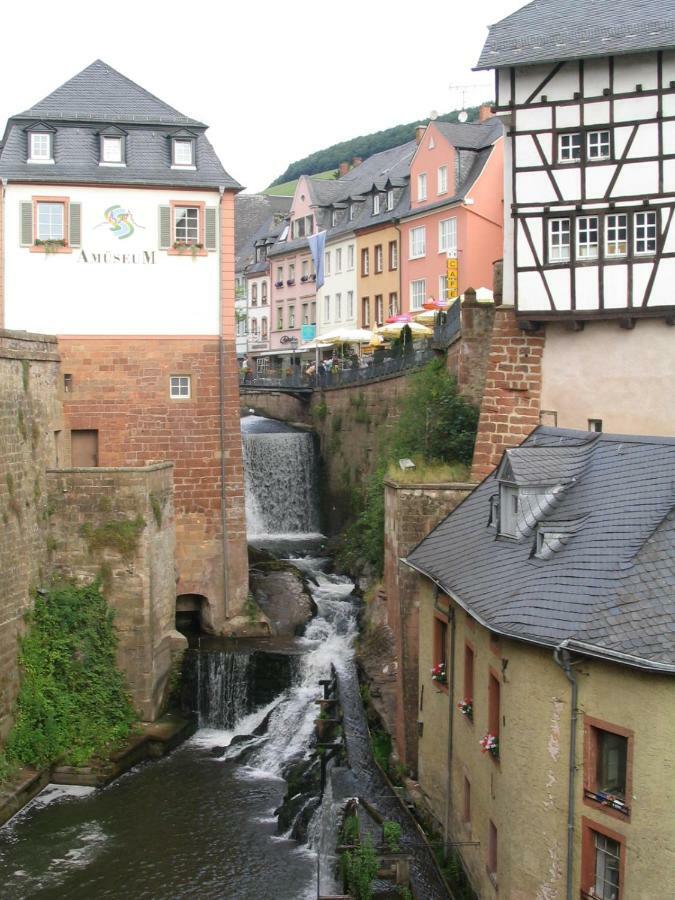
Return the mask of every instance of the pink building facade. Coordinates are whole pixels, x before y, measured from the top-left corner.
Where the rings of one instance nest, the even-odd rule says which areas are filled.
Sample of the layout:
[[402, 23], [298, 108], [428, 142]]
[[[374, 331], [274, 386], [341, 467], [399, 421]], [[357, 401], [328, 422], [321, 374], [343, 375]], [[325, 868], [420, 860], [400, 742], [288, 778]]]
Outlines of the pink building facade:
[[[502, 225], [503, 205], [503, 141], [501, 124], [493, 117], [479, 123], [466, 125], [437, 122], [431, 122], [421, 138], [410, 168], [410, 210], [401, 220], [401, 305], [404, 312], [419, 310], [430, 299], [443, 299], [463, 293], [466, 288], [492, 287], [492, 262], [502, 257], [503, 235]], [[449, 291], [447, 278], [449, 256], [458, 259], [458, 291]]]

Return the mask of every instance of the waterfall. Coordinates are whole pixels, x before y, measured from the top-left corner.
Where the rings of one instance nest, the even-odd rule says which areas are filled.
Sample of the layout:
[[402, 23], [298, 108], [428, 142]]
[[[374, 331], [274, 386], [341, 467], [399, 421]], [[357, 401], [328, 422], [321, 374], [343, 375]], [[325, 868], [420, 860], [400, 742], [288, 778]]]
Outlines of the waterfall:
[[250, 658], [250, 654], [245, 652], [210, 652], [198, 654], [199, 726], [215, 729], [229, 730], [250, 711], [248, 674]]
[[305, 539], [320, 537], [319, 518], [316, 500], [316, 461], [313, 435], [261, 417], [247, 416], [242, 422], [247, 527], [249, 538], [280, 539], [284, 538]]

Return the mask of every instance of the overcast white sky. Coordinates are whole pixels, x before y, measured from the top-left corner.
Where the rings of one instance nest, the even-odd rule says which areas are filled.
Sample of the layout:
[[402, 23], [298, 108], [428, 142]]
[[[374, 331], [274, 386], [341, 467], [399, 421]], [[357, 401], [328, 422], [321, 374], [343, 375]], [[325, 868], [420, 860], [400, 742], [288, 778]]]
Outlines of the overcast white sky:
[[294, 160], [336, 142], [455, 108], [463, 102], [460, 86], [467, 86], [466, 106], [493, 97], [492, 73], [472, 73], [489, 26], [525, 4], [528, 0], [420, 0], [399, 4], [383, 0], [338, 0], [334, 3], [304, 0], [238, 0], [216, 3], [145, 0], [108, 4], [79, 0], [32, 0], [3, 10], [3, 51], [0, 57], [0, 113], [3, 131], [6, 118], [31, 106], [98, 57], [188, 116], [210, 124], [208, 134], [227, 170], [250, 191], [262, 190]]

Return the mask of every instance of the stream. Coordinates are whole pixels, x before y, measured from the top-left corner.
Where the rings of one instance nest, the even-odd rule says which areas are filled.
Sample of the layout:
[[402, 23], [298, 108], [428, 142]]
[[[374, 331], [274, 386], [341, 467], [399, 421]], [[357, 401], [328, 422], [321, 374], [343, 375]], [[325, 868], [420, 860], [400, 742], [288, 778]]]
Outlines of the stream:
[[[350, 796], [363, 796], [386, 817], [402, 823], [402, 847], [413, 855], [412, 878], [417, 900], [446, 900], [447, 894], [422, 838], [373, 763], [354, 659], [358, 604], [350, 578], [329, 572], [330, 561], [320, 555], [312, 436], [273, 424], [266, 433], [266, 421], [253, 416], [253, 440], [244, 429], [249, 529], [280, 557], [289, 560], [304, 573], [318, 611], [301, 636], [292, 640], [290, 685], [255, 709], [251, 703], [251, 651], [243, 639], [235, 647], [202, 649], [196, 653], [199, 727], [194, 736], [164, 759], [140, 765], [103, 790], [50, 785], [0, 831], [0, 896], [20, 900], [36, 897], [75, 900], [172, 900], [176, 898], [217, 898], [221, 900], [314, 900], [318, 886], [327, 895], [341, 892], [335, 880], [337, 825], [341, 801]], [[310, 753], [320, 679], [329, 677], [333, 665], [338, 677], [350, 769], [333, 769], [323, 800], [308, 824], [308, 844], [300, 844], [278, 831], [275, 813], [286, 792], [283, 769]], [[261, 473], [269, 473], [270, 457], [285, 470], [274, 482], [285, 495], [265, 504], [270, 488]]]

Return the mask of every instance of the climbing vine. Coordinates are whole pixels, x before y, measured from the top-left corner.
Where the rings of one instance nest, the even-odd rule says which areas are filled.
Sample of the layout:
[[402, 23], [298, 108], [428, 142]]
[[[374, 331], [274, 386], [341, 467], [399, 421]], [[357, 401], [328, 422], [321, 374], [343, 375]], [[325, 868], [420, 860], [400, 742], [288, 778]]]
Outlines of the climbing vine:
[[42, 767], [58, 761], [73, 765], [82, 765], [94, 756], [106, 757], [128, 737], [136, 717], [115, 657], [117, 639], [113, 626], [113, 614], [101, 594], [99, 582], [82, 587], [67, 584], [56, 586], [36, 599], [34, 609], [28, 618], [28, 631], [22, 641], [19, 658], [22, 680], [17, 706], [15, 723], [7, 741], [6, 754], [10, 762]]

